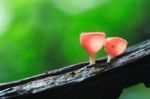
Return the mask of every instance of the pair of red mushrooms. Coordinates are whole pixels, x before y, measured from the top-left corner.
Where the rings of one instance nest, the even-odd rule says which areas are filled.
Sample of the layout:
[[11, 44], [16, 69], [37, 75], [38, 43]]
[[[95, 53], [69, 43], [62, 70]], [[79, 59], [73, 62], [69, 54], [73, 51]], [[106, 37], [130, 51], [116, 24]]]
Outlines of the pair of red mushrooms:
[[101, 32], [91, 32], [89, 33], [81, 33], [80, 38], [80, 42], [83, 48], [85, 49], [89, 56], [90, 65], [93, 64], [95, 64], [96, 53], [103, 47], [103, 45], [105, 46], [105, 50], [108, 55], [107, 63], [108, 62], [112, 61], [110, 60], [118, 56], [124, 52], [127, 46], [127, 41], [122, 38], [118, 37], [114, 37], [106, 38], [106, 37], [105, 33]]

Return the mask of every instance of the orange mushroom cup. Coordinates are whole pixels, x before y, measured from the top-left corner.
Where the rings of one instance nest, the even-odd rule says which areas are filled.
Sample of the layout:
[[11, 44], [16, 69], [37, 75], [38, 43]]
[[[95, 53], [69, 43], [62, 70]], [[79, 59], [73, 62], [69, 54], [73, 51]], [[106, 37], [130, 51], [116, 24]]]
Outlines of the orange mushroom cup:
[[105, 42], [105, 36], [106, 38], [105, 33], [101, 32], [91, 32], [89, 33], [81, 33], [80, 37], [80, 41], [81, 45], [85, 50], [88, 54], [89, 56], [90, 65], [93, 64], [95, 64], [95, 60], [97, 52], [102, 48]]
[[108, 62], [112, 61], [110, 60], [122, 54], [126, 49], [128, 43], [127, 42], [125, 39], [118, 37], [110, 37], [112, 38], [107, 38], [105, 44], [105, 50], [108, 54], [108, 58], [107, 62]]

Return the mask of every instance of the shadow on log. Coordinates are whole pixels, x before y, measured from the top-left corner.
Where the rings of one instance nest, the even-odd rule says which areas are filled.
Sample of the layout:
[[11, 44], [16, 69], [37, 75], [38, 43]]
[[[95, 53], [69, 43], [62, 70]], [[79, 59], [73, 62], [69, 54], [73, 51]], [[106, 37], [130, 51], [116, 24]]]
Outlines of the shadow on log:
[[31, 98], [40, 99], [117, 99], [121, 93], [123, 89], [128, 87], [143, 82], [148, 88], [150, 85], [150, 76], [149, 78], [150, 72], [150, 40], [148, 40], [141, 43], [128, 48], [125, 53], [118, 57], [114, 59], [109, 63], [106, 63], [106, 59], [105, 57], [101, 59], [97, 60], [96, 64], [90, 66], [89, 67], [88, 62], [73, 65], [63, 68], [48, 72], [29, 78], [23, 80], [6, 83], [0, 85], [0, 98], [5, 99], [27, 99]]

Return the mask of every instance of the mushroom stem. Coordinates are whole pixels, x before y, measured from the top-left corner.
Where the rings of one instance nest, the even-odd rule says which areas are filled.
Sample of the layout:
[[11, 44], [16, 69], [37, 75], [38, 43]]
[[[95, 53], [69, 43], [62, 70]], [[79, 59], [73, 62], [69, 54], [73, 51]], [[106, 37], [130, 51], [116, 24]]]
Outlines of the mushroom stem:
[[109, 54], [108, 56], [107, 62], [108, 64], [111, 60], [112, 58]]
[[95, 64], [95, 60], [96, 60], [95, 56], [89, 56], [90, 65]]

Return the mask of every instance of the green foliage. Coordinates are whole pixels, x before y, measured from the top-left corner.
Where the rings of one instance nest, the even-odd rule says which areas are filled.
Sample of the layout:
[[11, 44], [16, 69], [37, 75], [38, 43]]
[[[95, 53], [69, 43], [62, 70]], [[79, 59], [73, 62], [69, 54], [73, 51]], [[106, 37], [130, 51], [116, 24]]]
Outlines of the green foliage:
[[[0, 0], [0, 63], [0, 82], [4, 82], [9, 81], [20, 79], [27, 77], [64, 66], [81, 62], [89, 60], [86, 53], [81, 47], [79, 41], [79, 36], [81, 32], [86, 32], [101, 31], [106, 32], [107, 36], [119, 36], [125, 38], [129, 43], [131, 45], [147, 37], [139, 31], [138, 31], [141, 24], [144, 24], [148, 15], [146, 11], [146, 7], [145, 4], [147, 4], [146, 0], [83, 0], [68, 0], [70, 1], [62, 0]], [[104, 50], [101, 50], [98, 55], [97, 59], [107, 54], [105, 54]]]
[[121, 99], [149, 99], [150, 95], [149, 92], [150, 94], [150, 88], [145, 88], [144, 84], [139, 84], [137, 85], [136, 85], [132, 87], [128, 88], [123, 91], [123, 94], [118, 98]]

